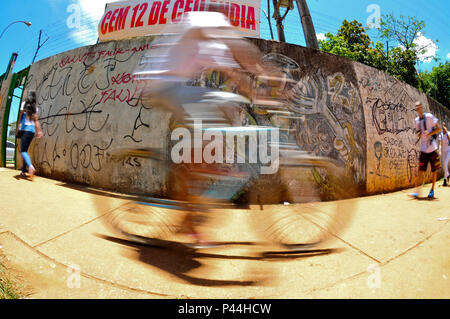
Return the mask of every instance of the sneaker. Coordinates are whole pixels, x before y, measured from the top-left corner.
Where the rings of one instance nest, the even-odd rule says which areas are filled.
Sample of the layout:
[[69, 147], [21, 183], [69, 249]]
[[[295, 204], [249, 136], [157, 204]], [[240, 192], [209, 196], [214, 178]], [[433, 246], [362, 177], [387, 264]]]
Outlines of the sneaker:
[[32, 180], [33, 180], [35, 173], [35, 168], [32, 166], [30, 166], [28, 170], [29, 174], [29, 179]]
[[408, 195], [416, 199], [419, 198], [419, 194], [416, 192], [415, 193], [411, 193]]
[[443, 186], [447, 186], [447, 179], [444, 178]]
[[428, 198], [434, 198], [434, 191], [435, 190], [431, 189], [428, 195]]

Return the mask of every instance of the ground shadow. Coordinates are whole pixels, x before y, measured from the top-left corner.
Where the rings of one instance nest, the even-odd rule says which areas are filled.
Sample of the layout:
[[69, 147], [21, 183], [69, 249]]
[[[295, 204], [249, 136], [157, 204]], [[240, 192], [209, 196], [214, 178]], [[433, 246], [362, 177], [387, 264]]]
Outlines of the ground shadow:
[[[268, 263], [260, 267], [265, 269], [257, 274], [249, 269], [245, 268], [246, 276], [244, 280], [218, 280], [206, 278], [209, 274], [214, 273], [215, 262], [209, 263], [204, 261], [207, 259], [225, 260], [246, 260], [250, 261], [289, 260], [314, 256], [328, 254], [334, 251], [330, 249], [324, 250], [317, 250], [305, 252], [264, 252], [251, 248], [246, 255], [234, 255], [211, 253], [211, 250], [199, 250], [193, 249], [179, 242], [157, 239], [143, 238], [133, 235], [132, 238], [124, 239], [123, 234], [118, 237], [114, 237], [101, 234], [93, 234], [99, 238], [125, 246], [133, 250], [133, 256], [128, 258], [136, 259], [148, 265], [161, 270], [172, 277], [175, 277], [183, 282], [199, 286], [211, 287], [250, 286], [261, 286], [267, 284], [267, 278], [272, 278], [271, 273], [265, 273], [267, 269], [271, 268]], [[59, 186], [95, 195], [103, 196], [106, 198], [112, 198], [133, 201], [137, 200], [142, 201], [170, 204], [174, 201], [133, 194], [122, 194], [91, 188], [87, 186], [67, 183], [60, 183]], [[260, 245], [252, 242], [225, 242], [224, 245], [245, 246], [249, 247], [256, 246]], [[195, 277], [190, 275], [191, 272], [195, 273]]]
[[162, 270], [190, 284], [209, 287], [230, 286], [249, 286], [262, 284], [261, 280], [247, 280], [243, 281], [227, 280], [214, 280], [189, 276], [187, 273], [195, 269], [202, 267], [202, 263], [197, 259], [204, 258], [239, 259], [256, 260], [261, 260], [261, 257], [241, 256], [230, 256], [206, 253], [202, 253], [194, 249], [192, 249], [180, 243], [161, 240], [155, 240], [155, 244], [143, 244], [128, 240], [99, 234], [95, 234], [97, 237], [132, 248], [138, 253], [138, 260]]
[[30, 181], [31, 183], [32, 179], [31, 181], [28, 177], [23, 176], [19, 174], [14, 176], [13, 177], [17, 180], [23, 180]]
[[431, 198], [429, 198], [425, 196], [423, 197], [411, 198], [411, 200], [426, 201], [439, 201], [439, 198], [435, 197]]
[[[201, 259], [242, 260], [266, 261], [271, 260], [290, 260], [328, 254], [339, 251], [336, 249], [317, 249], [300, 252], [284, 251], [268, 251], [257, 253], [253, 256], [239, 255], [229, 255], [209, 253], [203, 251], [190, 248], [181, 243], [166, 240], [152, 239], [152, 243], [138, 243], [134, 241], [124, 239], [100, 234], [94, 234], [95, 236], [134, 249], [138, 254], [138, 259], [143, 262], [175, 276], [179, 279], [190, 284], [209, 287], [232, 286], [247, 286], [264, 285], [267, 279], [255, 280], [213, 280], [205, 278], [194, 277], [187, 275], [190, 271], [202, 267]], [[255, 243], [247, 242], [227, 242], [226, 245], [244, 245], [251, 246]], [[262, 278], [271, 278], [270, 274], [265, 274]], [[261, 278], [261, 273], [257, 276]]]

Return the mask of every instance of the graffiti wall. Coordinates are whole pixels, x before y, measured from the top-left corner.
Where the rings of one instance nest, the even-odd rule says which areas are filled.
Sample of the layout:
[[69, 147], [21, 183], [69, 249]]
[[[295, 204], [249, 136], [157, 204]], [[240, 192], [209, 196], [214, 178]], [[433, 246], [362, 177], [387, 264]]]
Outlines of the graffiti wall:
[[[40, 175], [62, 180], [122, 191], [162, 194], [166, 191], [167, 174], [158, 162], [135, 156], [117, 159], [114, 155], [117, 150], [128, 148], [167, 148], [170, 140], [170, 115], [156, 110], [142, 100], [142, 90], [132, 75], [144, 52], [150, 49], [151, 36], [129, 40], [107, 42], [66, 52], [35, 63], [31, 68], [27, 89], [37, 90], [40, 121], [44, 134], [43, 138], [34, 140], [31, 148], [32, 158]], [[417, 172], [418, 145], [414, 127], [413, 101], [420, 99], [440, 117], [450, 117], [439, 104], [430, 101], [416, 90], [372, 68], [329, 54], [293, 45], [258, 39], [250, 39], [264, 54], [264, 59], [278, 65], [293, 84], [286, 92], [285, 109], [295, 115], [287, 118], [261, 112], [255, 107], [239, 115], [240, 124], [260, 124], [280, 127], [280, 138], [295, 143], [303, 149], [316, 155], [332, 157], [346, 167], [353, 182], [359, 187], [361, 194], [381, 192], [410, 187]], [[233, 91], [232, 85], [214, 71], [202, 75], [197, 84]]]
[[[310, 50], [296, 46], [253, 39], [253, 41], [264, 53], [264, 60], [274, 64], [282, 69], [286, 77], [295, 83], [285, 90], [284, 108], [290, 112], [290, 116], [281, 116], [259, 110], [257, 104], [246, 110], [244, 124], [254, 123], [279, 127], [281, 142], [294, 142], [302, 149], [318, 156], [330, 157], [340, 162], [342, 166], [346, 168], [353, 182], [360, 190], [365, 190], [366, 167], [365, 160], [366, 148], [365, 122], [362, 102], [357, 85], [357, 78], [350, 61], [344, 60], [337, 67], [333, 55], [313, 54]], [[203, 78], [200, 84], [226, 90], [230, 87], [225, 80], [215, 74], [209, 74]]]
[[167, 114], [155, 111], [141, 100], [142, 89], [136, 84], [131, 74], [139, 61], [143, 52], [149, 49], [150, 38], [133, 41], [110, 42], [100, 45], [81, 48], [51, 57], [32, 65], [28, 82], [27, 90], [36, 90], [40, 122], [44, 135], [42, 139], [34, 139], [31, 149], [33, 161], [39, 174], [53, 178], [105, 188], [135, 192], [146, 190], [157, 192], [164, 188], [164, 175], [157, 162], [146, 161], [141, 158], [132, 156], [118, 159], [113, 156], [115, 151], [124, 148], [155, 147], [165, 147], [168, 122]]
[[[358, 74], [359, 87], [364, 106], [366, 121], [367, 151], [367, 171], [366, 188], [368, 193], [375, 193], [391, 191], [406, 188], [413, 186], [418, 173], [419, 150], [420, 144], [415, 127], [415, 119], [418, 115], [414, 109], [415, 101], [423, 102], [425, 112], [430, 112], [436, 116], [441, 123], [450, 120], [450, 113], [442, 106], [414, 88], [388, 75], [370, 67], [355, 63], [355, 69]], [[431, 181], [430, 169], [428, 171], [427, 182]]]

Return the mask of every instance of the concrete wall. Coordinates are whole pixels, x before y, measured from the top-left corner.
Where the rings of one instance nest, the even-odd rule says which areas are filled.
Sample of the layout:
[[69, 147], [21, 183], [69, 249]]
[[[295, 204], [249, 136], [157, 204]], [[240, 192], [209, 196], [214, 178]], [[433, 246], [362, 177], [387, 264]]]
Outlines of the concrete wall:
[[[418, 172], [419, 143], [416, 133], [414, 120], [418, 115], [414, 109], [414, 103], [418, 100], [422, 101], [425, 110], [432, 113], [442, 122], [448, 122], [450, 118], [450, 111], [414, 88], [384, 73], [355, 62], [355, 69], [358, 75], [358, 85], [363, 102], [366, 121], [367, 151], [367, 167], [366, 188], [368, 193], [375, 193], [391, 191], [412, 187]], [[427, 174], [426, 180], [431, 182], [431, 174]], [[438, 176], [443, 176], [442, 169]]]
[[[28, 89], [37, 89], [41, 123], [45, 137], [34, 141], [31, 149], [32, 157], [39, 174], [53, 178], [121, 191], [144, 192], [164, 195], [166, 175], [157, 162], [131, 156], [118, 162], [110, 155], [117, 149], [129, 147], [167, 147], [170, 134], [169, 126], [170, 116], [152, 109], [151, 105], [145, 105], [140, 98], [141, 93], [131, 75], [143, 52], [149, 49], [150, 38], [137, 38], [130, 40], [103, 43], [66, 52], [38, 62], [31, 66]], [[450, 120], [450, 112], [415, 89], [373, 68], [325, 53], [293, 45], [257, 39], [251, 40], [266, 54], [265, 58], [282, 66], [288, 76], [298, 82], [291, 91], [287, 108], [306, 119], [287, 120], [256, 112], [245, 112], [245, 119], [239, 117], [242, 123], [258, 122], [291, 129], [292, 133], [281, 137], [295, 141], [303, 148], [318, 155], [329, 156], [343, 163], [351, 174], [352, 182], [358, 185], [361, 193], [376, 193], [410, 187], [417, 172], [418, 151], [414, 127], [414, 101], [419, 99], [441, 119]], [[230, 85], [214, 72], [203, 76], [200, 81], [206, 85], [230, 89]]]
[[31, 149], [32, 159], [40, 175], [71, 182], [87, 184], [92, 186], [134, 192], [140, 192], [146, 190], [157, 193], [164, 190], [165, 177], [157, 163], [135, 157], [129, 157], [118, 161], [111, 155], [119, 148], [154, 147], [164, 147], [168, 139], [168, 115], [154, 110], [143, 104], [140, 98], [141, 91], [134, 82], [131, 75], [143, 52], [149, 48], [150, 37], [137, 40], [112, 42], [80, 48], [50, 57], [32, 65], [30, 72], [28, 89], [36, 89], [41, 125], [45, 136], [41, 139], [34, 139]]

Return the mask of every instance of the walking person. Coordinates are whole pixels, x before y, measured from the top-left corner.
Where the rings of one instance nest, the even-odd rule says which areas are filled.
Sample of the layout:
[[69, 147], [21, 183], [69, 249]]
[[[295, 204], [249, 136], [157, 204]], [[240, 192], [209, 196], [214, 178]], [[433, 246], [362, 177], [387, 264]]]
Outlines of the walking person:
[[20, 175], [27, 178], [26, 172], [28, 171], [30, 180], [33, 180], [35, 169], [31, 162], [31, 159], [28, 153], [28, 149], [34, 137], [41, 138], [43, 134], [38, 120], [38, 110], [36, 104], [36, 95], [34, 91], [30, 91], [25, 101], [22, 103], [19, 115], [19, 127], [18, 132], [21, 131], [21, 138], [20, 149], [23, 161], [22, 169]]
[[432, 178], [432, 187], [428, 195], [428, 198], [434, 198], [434, 189], [436, 181], [438, 169], [440, 168], [440, 159], [437, 150], [438, 150], [437, 135], [440, 131], [438, 120], [433, 114], [424, 112], [422, 103], [419, 101], [415, 103], [415, 109], [419, 116], [415, 118], [415, 123], [418, 136], [420, 140], [420, 149], [419, 166], [418, 177], [416, 181], [416, 191], [410, 195], [415, 198], [419, 198], [420, 188], [424, 180], [424, 174], [426, 171], [429, 163], [431, 164]]
[[450, 149], [449, 145], [450, 139], [450, 133], [449, 133], [445, 122], [442, 126], [442, 131], [439, 135], [439, 139], [441, 148], [441, 153], [442, 163], [444, 170], [444, 181], [443, 186], [447, 186], [450, 182], [449, 164], [450, 160]]

